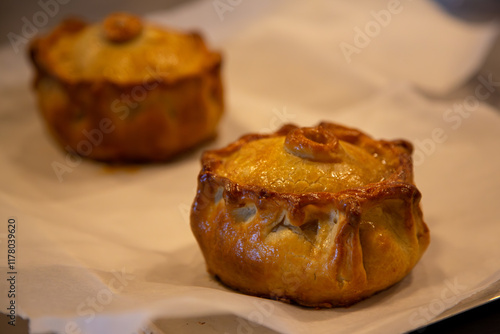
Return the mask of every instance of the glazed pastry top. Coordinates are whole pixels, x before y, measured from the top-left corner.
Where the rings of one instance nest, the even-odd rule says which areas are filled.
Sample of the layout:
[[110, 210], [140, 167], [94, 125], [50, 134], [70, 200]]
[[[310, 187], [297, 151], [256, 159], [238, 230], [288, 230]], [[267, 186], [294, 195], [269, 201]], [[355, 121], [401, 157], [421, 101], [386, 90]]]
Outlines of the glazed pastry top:
[[201, 37], [197, 33], [188, 34], [160, 28], [152, 25], [143, 25], [139, 18], [128, 14], [117, 13], [109, 16], [101, 23], [90, 25], [80, 21], [72, 20], [67, 21], [47, 39], [44, 57], [44, 63], [60, 77], [70, 80], [88, 80], [105, 79], [112, 82], [118, 83], [141, 82], [160, 77], [167, 80], [196, 74], [212, 64], [219, 55], [208, 51]]
[[320, 126], [315, 128], [298, 128], [285, 135], [250, 141], [228, 156], [224, 157], [216, 172], [221, 176], [226, 177], [239, 184], [256, 185], [272, 191], [290, 193], [325, 192], [337, 192], [347, 189], [361, 187], [371, 183], [381, 182], [393, 174], [398, 163], [397, 158], [390, 150], [377, 149], [377, 147], [343, 140], [336, 136], [333, 130]]

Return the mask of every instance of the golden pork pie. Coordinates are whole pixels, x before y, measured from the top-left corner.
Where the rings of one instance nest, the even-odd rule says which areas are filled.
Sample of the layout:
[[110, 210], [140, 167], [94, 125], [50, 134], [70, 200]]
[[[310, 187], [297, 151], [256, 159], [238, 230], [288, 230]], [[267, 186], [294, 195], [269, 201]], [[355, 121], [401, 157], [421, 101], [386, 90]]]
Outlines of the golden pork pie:
[[331, 123], [324, 122], [315, 127], [301, 128], [294, 125], [287, 125], [271, 135], [249, 134], [224, 148], [205, 152], [202, 158], [202, 169], [199, 175], [198, 188], [191, 212], [191, 227], [205, 258], [208, 271], [228, 286], [247, 294], [294, 302], [305, 306], [316, 307], [347, 306], [389, 287], [404, 278], [419, 260], [430, 241], [429, 231], [423, 220], [420, 205], [421, 194], [414, 184], [411, 157], [412, 145], [404, 140], [391, 141], [375, 140], [357, 130]]
[[208, 49], [198, 33], [184, 33], [143, 23], [137, 16], [121, 13], [109, 15], [102, 23], [89, 24], [77, 19], [66, 20], [48, 34], [35, 39], [30, 46], [31, 59], [36, 71], [34, 83], [42, 116], [54, 137], [67, 151], [98, 160], [112, 162], [143, 162], [167, 160], [215, 136], [219, 120], [223, 111], [223, 90], [221, 80], [221, 55]]

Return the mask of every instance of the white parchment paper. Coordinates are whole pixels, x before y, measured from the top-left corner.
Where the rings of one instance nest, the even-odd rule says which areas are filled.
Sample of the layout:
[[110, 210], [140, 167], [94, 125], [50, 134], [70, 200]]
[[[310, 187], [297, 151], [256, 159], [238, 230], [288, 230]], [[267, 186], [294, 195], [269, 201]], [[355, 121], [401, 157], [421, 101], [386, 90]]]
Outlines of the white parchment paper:
[[[201, 30], [210, 42], [224, 52], [227, 107], [217, 140], [173, 163], [116, 170], [90, 161], [71, 160], [51, 141], [39, 117], [30, 83], [32, 73], [25, 57], [6, 46], [0, 50], [0, 180], [0, 211], [3, 222], [13, 216], [17, 220], [17, 314], [29, 319], [32, 333], [133, 333], [153, 319], [229, 314], [248, 322], [229, 328], [226, 332], [241, 332], [259, 324], [279, 332], [295, 333], [370, 332], [398, 333], [423, 326], [457, 303], [491, 286], [500, 279], [500, 227], [496, 210], [500, 196], [500, 112], [484, 102], [499, 86], [494, 74], [478, 77], [476, 93], [454, 101], [438, 99], [475, 76], [496, 35], [496, 26], [490, 23], [472, 24], [454, 20], [429, 1], [287, 1], [269, 6], [263, 1], [233, 3], [227, 11], [215, 8], [216, 1], [200, 1], [166, 13], [151, 13], [149, 20], [182, 28]], [[191, 233], [188, 217], [195, 191], [201, 150], [211, 147], [220, 147], [246, 133], [273, 131], [286, 121], [310, 126], [326, 119], [362, 129], [377, 138], [407, 138], [415, 144], [416, 183], [423, 195], [423, 213], [431, 231], [431, 246], [409, 276], [395, 286], [348, 309], [312, 310], [235, 293], [212, 280], [206, 273], [203, 258]], [[6, 228], [0, 232], [2, 276], [6, 271]], [[54, 169], [54, 162], [68, 165], [70, 170], [60, 175]], [[1, 309], [9, 303], [5, 292], [0, 297]], [[358, 51], [349, 54], [344, 51], [348, 44]], [[3, 278], [0, 283], [4, 292], [8, 284]]]

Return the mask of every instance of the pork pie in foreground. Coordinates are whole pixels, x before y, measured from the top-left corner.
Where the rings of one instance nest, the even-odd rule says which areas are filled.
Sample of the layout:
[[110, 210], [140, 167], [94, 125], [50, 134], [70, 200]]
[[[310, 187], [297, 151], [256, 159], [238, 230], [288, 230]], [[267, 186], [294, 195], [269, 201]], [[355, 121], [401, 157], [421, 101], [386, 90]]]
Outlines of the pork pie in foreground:
[[49, 129], [59, 144], [67, 150], [89, 158], [110, 162], [146, 162], [167, 160], [215, 136], [218, 122], [223, 111], [223, 95], [220, 72], [221, 66], [221, 54], [208, 50], [201, 36], [196, 33], [185, 33], [148, 24], [143, 24], [139, 18], [125, 13], [115, 13], [106, 18], [102, 23], [89, 24], [77, 19], [69, 19], [63, 22], [49, 34], [36, 38], [30, 45], [30, 55], [36, 71], [34, 84], [38, 98], [39, 109]]
[[247, 294], [292, 302], [311, 307], [329, 307], [350, 305], [394, 284], [406, 276], [419, 260], [430, 241], [429, 231], [423, 220], [420, 205], [421, 194], [414, 184], [411, 158], [412, 144], [402, 140], [393, 141], [375, 140], [357, 130], [326, 122], [315, 127], [303, 128], [288, 124], [275, 133], [267, 135], [255, 134], [246, 135], [223, 149], [207, 151], [203, 154], [197, 193], [191, 211], [191, 227], [206, 260], [208, 271], [228, 286]]

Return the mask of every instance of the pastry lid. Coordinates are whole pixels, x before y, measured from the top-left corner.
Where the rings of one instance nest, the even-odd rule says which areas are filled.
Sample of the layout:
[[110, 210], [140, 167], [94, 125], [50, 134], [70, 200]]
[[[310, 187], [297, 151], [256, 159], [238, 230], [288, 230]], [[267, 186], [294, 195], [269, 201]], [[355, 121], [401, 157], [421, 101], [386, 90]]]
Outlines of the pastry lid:
[[204, 159], [207, 163], [206, 167], [218, 175], [242, 185], [257, 186], [271, 191], [285, 193], [337, 192], [386, 181], [400, 181], [413, 183], [411, 168], [411, 144], [404, 141], [377, 141], [357, 130], [347, 128], [334, 124], [324, 122], [315, 127], [299, 128], [293, 125], [287, 125], [273, 135], [256, 135], [244, 137], [234, 145], [222, 150], [207, 152]]
[[219, 53], [208, 50], [201, 36], [197, 33], [184, 33], [169, 29], [164, 29], [144, 22], [135, 16], [123, 13], [115, 13], [110, 15], [102, 22], [90, 25], [78, 19], [69, 19], [61, 23], [56, 29], [46, 36], [36, 39], [31, 46], [32, 54], [36, 64], [45, 71], [63, 80], [71, 82], [104, 80], [119, 84], [127, 84], [162, 79], [168, 82], [197, 75], [205, 72], [211, 68], [220, 64], [221, 58]]

